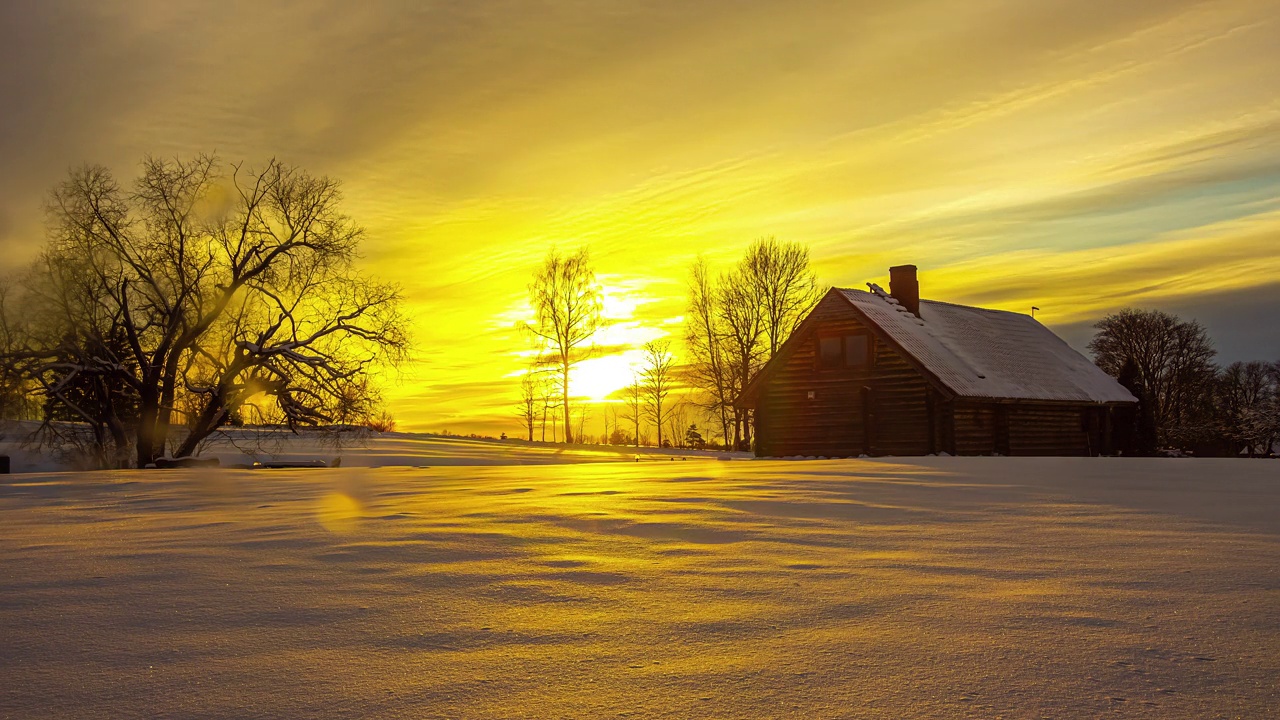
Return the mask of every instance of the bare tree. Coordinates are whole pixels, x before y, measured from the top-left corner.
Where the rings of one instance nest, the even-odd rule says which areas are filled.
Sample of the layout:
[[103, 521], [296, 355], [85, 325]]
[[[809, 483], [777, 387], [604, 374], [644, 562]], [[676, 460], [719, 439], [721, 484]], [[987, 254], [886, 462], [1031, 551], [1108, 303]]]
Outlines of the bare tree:
[[685, 330], [685, 343], [687, 356], [686, 379], [689, 385], [699, 391], [692, 400], [719, 421], [723, 437], [729, 441], [734, 398], [725, 357], [725, 333], [721, 314], [719, 310], [718, 295], [705, 260], [700, 258], [691, 266]]
[[[726, 361], [726, 377], [732, 398], [738, 397], [766, 359], [763, 341], [765, 336], [764, 317], [750, 276], [740, 268], [735, 271], [722, 275], [718, 285], [718, 310], [724, 332], [723, 339]], [[734, 444], [737, 449], [748, 449], [751, 441], [751, 423], [749, 413], [736, 410], [734, 420]]]
[[1280, 441], [1280, 360], [1271, 365], [1272, 392], [1271, 401], [1267, 408], [1267, 415], [1271, 431], [1271, 437], [1264, 449], [1269, 456]]
[[[373, 412], [378, 396], [368, 382], [370, 371], [381, 363], [398, 361], [407, 345], [397, 289], [362, 276], [353, 265], [363, 230], [342, 213], [339, 183], [272, 161], [256, 173], [234, 164], [226, 174], [212, 155], [188, 161], [147, 158], [132, 190], [125, 191], [104, 167], [85, 167], [52, 191], [49, 204], [50, 243], [25, 282], [23, 346], [6, 354], [5, 363], [36, 383], [49, 403], [91, 424], [106, 427], [116, 447], [131, 443], [139, 466], [155, 461], [172, 445], [177, 456], [194, 453], [209, 435], [245, 412], [267, 413], [291, 426], [359, 422]], [[90, 407], [68, 390], [78, 385], [98, 396]], [[182, 418], [175, 434], [175, 413]]]
[[577, 413], [577, 422], [575, 438], [579, 444], [587, 444], [588, 441], [585, 435], [585, 427], [590, 415], [590, 405], [583, 403], [579, 405]]
[[687, 404], [683, 398], [676, 397], [670, 402], [666, 415], [666, 436], [673, 447], [686, 448], [686, 432], [690, 424]]
[[641, 372], [645, 407], [645, 413], [652, 421], [656, 429], [658, 447], [662, 447], [664, 426], [667, 415], [666, 399], [673, 389], [675, 380], [675, 359], [670, 350], [671, 341], [667, 339], [659, 339], [645, 344], [644, 349], [645, 364]]
[[556, 390], [556, 384], [554, 378], [544, 373], [539, 372], [538, 377], [538, 391], [539, 405], [541, 417], [540, 421], [541, 429], [540, 442], [546, 442], [546, 433], [549, 419], [551, 423], [554, 443], [555, 431], [555, 409], [559, 399]]
[[613, 421], [613, 425], [616, 431], [616, 410], [610, 405], [606, 403], [603, 409], [603, 431], [601, 444], [607, 445], [611, 443], [611, 432], [610, 428], [611, 418]]
[[19, 370], [21, 363], [5, 362], [5, 358], [12, 358], [13, 354], [19, 350], [24, 340], [19, 333], [20, 322], [10, 316], [11, 307], [8, 302], [9, 288], [0, 284], [0, 421], [38, 419], [41, 407], [35, 402], [34, 383]]
[[1264, 362], [1235, 362], [1222, 370], [1218, 378], [1219, 401], [1225, 439], [1232, 444], [1231, 448], [1233, 453], [1242, 449], [1251, 457], [1269, 452], [1280, 429], [1280, 419], [1276, 415], [1278, 389], [1272, 366]]
[[808, 248], [797, 242], [780, 242], [772, 236], [754, 241], [748, 249], [740, 267], [741, 272], [755, 293], [764, 333], [768, 344], [768, 357], [775, 355], [781, 345], [817, 302], [822, 294], [811, 268]]
[[529, 442], [534, 441], [534, 430], [537, 424], [540, 398], [539, 385], [535, 372], [531, 369], [521, 376], [521, 394], [518, 408], [519, 416], [526, 431]]
[[633, 437], [636, 447], [640, 447], [641, 441], [640, 423], [644, 413], [645, 390], [640, 377], [633, 374], [632, 381], [622, 392], [626, 407], [628, 419], [632, 422], [635, 432]]
[[754, 241], [736, 266], [713, 283], [708, 265], [701, 258], [691, 267], [685, 335], [689, 360], [685, 380], [698, 391], [693, 400], [720, 424], [722, 438], [739, 448], [749, 447], [751, 439], [751, 412], [732, 405], [763, 364], [773, 357], [821, 296], [810, 262], [809, 249], [798, 243], [784, 243], [770, 237]]
[[4, 375], [22, 380], [43, 402], [43, 423], [35, 436], [40, 445], [61, 453], [77, 454], [94, 467], [124, 467], [129, 461], [131, 442], [129, 422], [137, 410], [137, 391], [129, 382], [134, 369], [123, 362], [115, 362], [125, 351], [120, 312], [104, 307], [89, 258], [69, 254], [57, 255], [46, 249], [21, 280], [16, 307], [7, 307], [4, 316]]
[[561, 374], [561, 392], [566, 444], [572, 442], [569, 388], [571, 367], [584, 357], [587, 344], [599, 327], [601, 321], [602, 297], [590, 264], [588, 250], [584, 247], [566, 257], [553, 248], [548, 254], [529, 287], [530, 303], [535, 313], [536, 322], [526, 326], [533, 335], [541, 340], [553, 355]]
[[1216, 371], [1213, 361], [1216, 352], [1203, 327], [1195, 321], [1184, 321], [1173, 315], [1159, 311], [1126, 309], [1101, 319], [1095, 326], [1099, 330], [1089, 344], [1098, 367], [1117, 377], [1129, 360], [1135, 367], [1161, 442], [1166, 444], [1204, 433], [1200, 426], [1207, 406], [1212, 404], [1212, 393]]

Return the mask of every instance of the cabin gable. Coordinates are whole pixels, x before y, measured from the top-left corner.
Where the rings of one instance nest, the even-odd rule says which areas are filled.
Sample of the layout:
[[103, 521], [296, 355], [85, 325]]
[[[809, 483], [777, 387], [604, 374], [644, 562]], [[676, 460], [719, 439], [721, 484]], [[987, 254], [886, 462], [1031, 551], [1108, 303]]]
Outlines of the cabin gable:
[[848, 456], [898, 454], [923, 454], [938, 450], [942, 432], [931, 421], [930, 407], [939, 397], [922, 374], [842, 297], [833, 293], [825, 297], [786, 345], [756, 389], [755, 410], [757, 454], [775, 456], [800, 455]]

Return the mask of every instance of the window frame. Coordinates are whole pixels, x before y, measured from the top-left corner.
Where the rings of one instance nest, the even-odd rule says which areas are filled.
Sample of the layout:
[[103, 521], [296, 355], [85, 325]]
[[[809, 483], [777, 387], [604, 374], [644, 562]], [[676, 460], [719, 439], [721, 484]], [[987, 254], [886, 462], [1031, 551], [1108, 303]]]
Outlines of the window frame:
[[[849, 371], [866, 371], [875, 367], [876, 347], [876, 338], [874, 334], [864, 329], [854, 331], [817, 333], [814, 337], [814, 361], [816, 370], [822, 372]], [[851, 337], [865, 337], [865, 355], [861, 363], [850, 363], [849, 346]], [[824, 341], [834, 341], [838, 341], [839, 355], [829, 365], [823, 352]]]
[[[844, 356], [844, 367], [851, 369], [871, 369], [874, 365], [874, 349], [875, 345], [874, 338], [869, 332], [861, 331], [846, 334], [842, 336], [842, 349]], [[851, 362], [849, 351], [851, 338], [862, 338], [864, 343], [861, 362], [855, 363]]]
[[[831, 334], [820, 334], [815, 337], [815, 360], [818, 370], [828, 371], [841, 369], [844, 365], [845, 345], [843, 335]], [[827, 363], [827, 357], [824, 351], [824, 342], [837, 341], [838, 352], [831, 363]]]

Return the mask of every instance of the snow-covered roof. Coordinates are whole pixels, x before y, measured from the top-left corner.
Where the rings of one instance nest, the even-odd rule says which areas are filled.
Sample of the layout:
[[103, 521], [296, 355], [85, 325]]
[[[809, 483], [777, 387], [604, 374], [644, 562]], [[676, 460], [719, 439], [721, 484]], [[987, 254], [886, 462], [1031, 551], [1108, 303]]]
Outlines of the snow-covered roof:
[[870, 284], [871, 292], [840, 288], [840, 293], [904, 351], [960, 397], [1091, 402], [1136, 402], [1134, 395], [1035, 319], [1024, 314], [921, 300], [919, 318], [874, 284]]

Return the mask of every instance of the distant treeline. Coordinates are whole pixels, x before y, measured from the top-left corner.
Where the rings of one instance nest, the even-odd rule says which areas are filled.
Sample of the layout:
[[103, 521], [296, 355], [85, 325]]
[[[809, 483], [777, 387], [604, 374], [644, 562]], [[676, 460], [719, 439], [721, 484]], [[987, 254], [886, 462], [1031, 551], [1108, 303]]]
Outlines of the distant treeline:
[[1126, 309], [1107, 316], [1096, 324], [1097, 333], [1089, 345], [1096, 363], [1133, 392], [1141, 400], [1133, 438], [1140, 454], [1181, 453], [1205, 456], [1268, 455], [1280, 439], [1280, 361], [1235, 362], [1223, 367], [1215, 362], [1216, 350], [1206, 330], [1197, 322], [1156, 310]]

